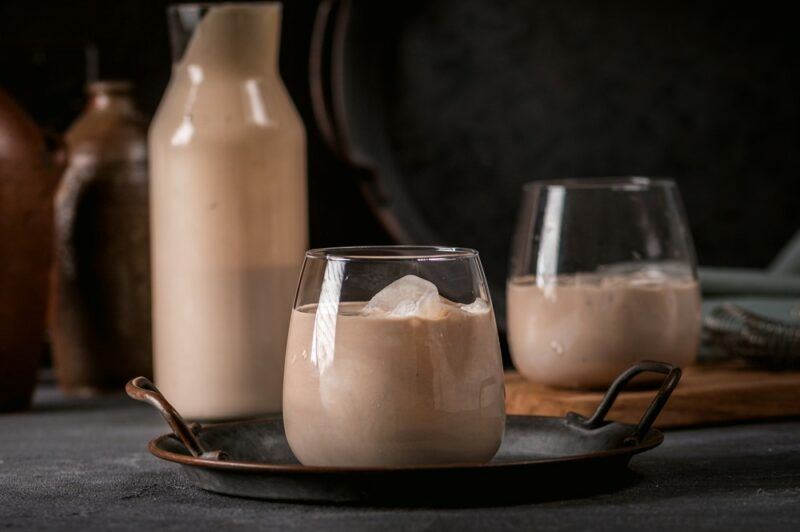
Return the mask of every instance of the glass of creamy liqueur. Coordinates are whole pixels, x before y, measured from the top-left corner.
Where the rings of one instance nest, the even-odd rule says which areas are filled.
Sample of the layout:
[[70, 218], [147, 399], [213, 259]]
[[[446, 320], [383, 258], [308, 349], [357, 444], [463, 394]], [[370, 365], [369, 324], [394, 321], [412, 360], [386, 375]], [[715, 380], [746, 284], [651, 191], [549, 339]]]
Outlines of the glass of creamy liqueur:
[[291, 317], [286, 350], [283, 397], [284, 421], [287, 438], [294, 455], [305, 465], [382, 467], [455, 463], [489, 462], [501, 444], [505, 421], [503, 371], [494, 311], [477, 251], [458, 248], [391, 246], [318, 249], [307, 251]]
[[574, 388], [606, 388], [623, 369], [640, 360], [649, 359], [685, 366], [695, 361], [701, 328], [701, 302], [692, 240], [677, 186], [672, 180], [636, 178], [613, 179], [578, 179], [529, 183], [525, 188], [512, 249], [507, 295], [508, 333], [512, 359], [518, 371], [531, 381], [552, 386]]

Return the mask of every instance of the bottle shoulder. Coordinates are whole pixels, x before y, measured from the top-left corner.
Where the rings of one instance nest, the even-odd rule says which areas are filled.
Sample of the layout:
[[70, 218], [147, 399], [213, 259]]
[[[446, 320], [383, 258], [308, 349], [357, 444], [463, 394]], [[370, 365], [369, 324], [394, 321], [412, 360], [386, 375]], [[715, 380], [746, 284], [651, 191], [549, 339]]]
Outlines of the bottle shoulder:
[[256, 76], [250, 75], [228, 76], [210, 76], [200, 75], [192, 76], [178, 73], [172, 77], [165, 91], [156, 114], [156, 118], [194, 113], [217, 118], [253, 120], [257, 123], [268, 122], [270, 117], [300, 120], [292, 99], [280, 76]]
[[162, 99], [150, 128], [150, 142], [164, 143], [165, 139], [174, 146], [205, 141], [214, 142], [238, 142], [244, 137], [251, 139], [284, 139], [305, 141], [305, 130], [301, 118], [280, 78], [264, 78], [244, 77], [232, 79], [206, 79], [191, 84], [185, 77], [178, 76], [171, 80]]
[[65, 140], [72, 154], [87, 153], [101, 159], [109, 158], [114, 159], [138, 159], [146, 157], [144, 150], [147, 130], [143, 119], [138, 113], [126, 114], [91, 111], [80, 115], [66, 133]]

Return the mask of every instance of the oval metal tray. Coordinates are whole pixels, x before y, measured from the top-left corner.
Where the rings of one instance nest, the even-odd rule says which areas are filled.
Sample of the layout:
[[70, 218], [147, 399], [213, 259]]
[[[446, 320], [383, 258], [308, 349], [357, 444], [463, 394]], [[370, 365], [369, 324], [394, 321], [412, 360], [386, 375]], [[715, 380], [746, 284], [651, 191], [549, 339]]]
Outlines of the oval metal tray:
[[[655, 447], [663, 441], [663, 434], [650, 427], [680, 379], [680, 369], [662, 363], [642, 362], [623, 373], [612, 385], [593, 416], [587, 418], [573, 413], [565, 417], [509, 416], [502, 446], [491, 462], [484, 464], [462, 464], [380, 468], [346, 467], [312, 467], [299, 464], [291, 452], [285, 436], [281, 417], [209, 425], [187, 424], [151, 383], [141, 376], [127, 385], [129, 396], [152, 403], [161, 411], [174, 431], [150, 441], [149, 449], [156, 457], [180, 464], [191, 481], [202, 489], [228, 495], [264, 499], [315, 502], [446, 505], [507, 503], [572, 497], [612, 489], [631, 479], [627, 466], [632, 457]], [[629, 380], [643, 371], [656, 371], [667, 375], [653, 402], [637, 426], [603, 420], [619, 392]]]

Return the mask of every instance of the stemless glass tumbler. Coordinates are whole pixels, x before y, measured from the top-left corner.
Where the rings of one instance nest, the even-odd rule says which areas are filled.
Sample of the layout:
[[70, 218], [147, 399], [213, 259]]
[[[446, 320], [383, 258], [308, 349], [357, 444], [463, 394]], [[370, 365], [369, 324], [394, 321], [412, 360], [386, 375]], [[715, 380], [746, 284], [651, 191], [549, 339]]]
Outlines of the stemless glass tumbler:
[[637, 360], [650, 359], [684, 366], [694, 361], [699, 343], [701, 306], [694, 251], [678, 189], [673, 181], [664, 179], [626, 178], [618, 179], [577, 179], [526, 184], [513, 245], [507, 292], [509, 341], [513, 363], [521, 374], [532, 381], [557, 387], [599, 388], [608, 386], [615, 376]]
[[302, 464], [324, 466], [391, 466], [490, 461], [501, 443], [505, 421], [503, 371], [495, 319], [482, 267], [475, 250], [455, 248], [392, 246], [318, 249], [307, 251], [292, 313], [286, 351], [283, 404], [285, 431], [292, 450]]

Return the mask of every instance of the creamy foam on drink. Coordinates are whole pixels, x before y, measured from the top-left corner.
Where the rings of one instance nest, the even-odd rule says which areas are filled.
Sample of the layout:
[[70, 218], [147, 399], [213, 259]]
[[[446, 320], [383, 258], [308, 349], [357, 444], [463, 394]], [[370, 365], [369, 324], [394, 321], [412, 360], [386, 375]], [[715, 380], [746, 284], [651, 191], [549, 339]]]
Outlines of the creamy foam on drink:
[[296, 282], [307, 239], [304, 128], [278, 75], [277, 61], [280, 21], [280, 5], [212, 5], [199, 23], [181, 60], [174, 65], [173, 75], [150, 131], [151, 169], [151, 226], [152, 230], [155, 375], [157, 385], [184, 416], [196, 419], [236, 418], [280, 411], [285, 340]]
[[305, 465], [350, 466], [382, 466], [487, 461], [493, 457], [501, 442], [505, 422], [503, 372], [494, 315], [487, 302], [479, 299], [469, 305], [458, 305], [439, 296], [434, 284], [409, 275], [378, 293], [370, 302], [310, 305], [293, 310], [287, 343], [284, 385], [284, 422], [288, 441], [296, 457]]
[[644, 359], [661, 361], [683, 366], [693, 362], [698, 348], [701, 319], [701, 306], [698, 283], [689, 276], [675, 277], [651, 270], [637, 272], [573, 275], [563, 275], [539, 284], [531, 277], [512, 280], [507, 286], [509, 340], [513, 363], [523, 376], [535, 382], [562, 387], [606, 387], [618, 374], [637, 361]]

